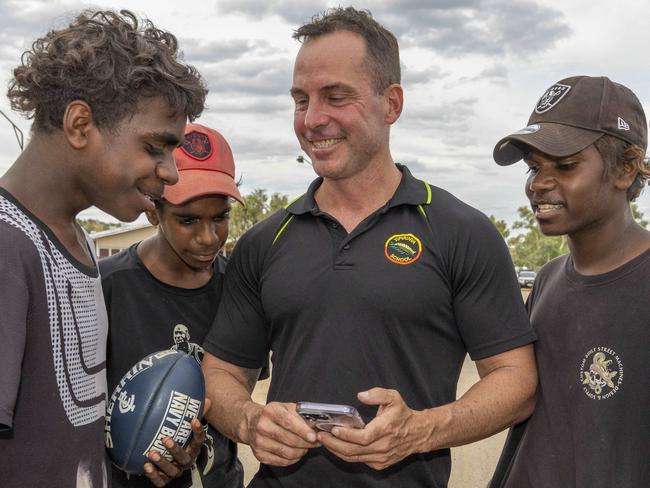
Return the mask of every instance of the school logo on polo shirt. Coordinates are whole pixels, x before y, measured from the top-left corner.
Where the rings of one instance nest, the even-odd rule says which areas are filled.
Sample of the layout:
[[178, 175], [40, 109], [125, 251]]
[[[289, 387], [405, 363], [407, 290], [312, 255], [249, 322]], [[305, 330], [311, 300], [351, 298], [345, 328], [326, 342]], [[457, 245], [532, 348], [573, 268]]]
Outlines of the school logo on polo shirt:
[[580, 380], [585, 394], [590, 398], [594, 400], [604, 400], [609, 398], [616, 394], [620, 388], [623, 380], [624, 374], [623, 365], [617, 353], [613, 350], [607, 347], [598, 346], [589, 350], [583, 359], [580, 366]]
[[396, 264], [403, 265], [408, 265], [418, 260], [421, 254], [422, 247], [420, 239], [413, 234], [407, 233], [409, 234], [396, 234], [389, 237], [385, 244], [385, 255], [388, 260]]

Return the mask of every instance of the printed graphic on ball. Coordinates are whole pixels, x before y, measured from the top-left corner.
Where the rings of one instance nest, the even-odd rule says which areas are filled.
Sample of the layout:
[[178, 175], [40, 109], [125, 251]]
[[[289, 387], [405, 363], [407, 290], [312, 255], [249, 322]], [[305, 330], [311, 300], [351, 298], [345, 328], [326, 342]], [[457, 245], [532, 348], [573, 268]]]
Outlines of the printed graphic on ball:
[[147, 356], [134, 365], [122, 378], [112, 394], [107, 408], [105, 424], [105, 442], [109, 456], [118, 468], [133, 474], [142, 474], [144, 470], [144, 463], [148, 461], [146, 454], [153, 449], [169, 460], [173, 458], [161, 441], [166, 437], [170, 437], [181, 447], [185, 447], [192, 437], [191, 419], [200, 417], [205, 396], [205, 386], [200, 366], [194, 357], [178, 350], [165, 350]]
[[166, 413], [152, 442], [145, 450], [142, 454], [145, 455], [151, 450], [156, 450], [163, 453], [167, 459], [171, 461], [173, 459], [162, 442], [165, 437], [171, 437], [178, 445], [184, 445], [190, 440], [192, 432], [191, 425], [191, 421], [200, 416], [201, 405], [202, 401], [200, 399], [192, 398], [184, 393], [173, 390], [170, 393], [169, 402]]

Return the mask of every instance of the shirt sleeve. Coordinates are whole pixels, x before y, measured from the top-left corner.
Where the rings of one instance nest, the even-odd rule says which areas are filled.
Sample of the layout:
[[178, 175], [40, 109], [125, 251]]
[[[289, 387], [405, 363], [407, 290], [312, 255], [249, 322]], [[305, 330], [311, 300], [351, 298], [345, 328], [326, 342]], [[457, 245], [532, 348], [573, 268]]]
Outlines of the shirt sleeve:
[[21, 371], [26, 339], [26, 329], [29, 298], [27, 278], [22, 259], [16, 243], [14, 233], [4, 227], [0, 227], [0, 377], [0, 431], [11, 429], [13, 422], [13, 415], [21, 378]]
[[454, 311], [460, 333], [472, 360], [483, 359], [532, 342], [536, 339], [527, 315], [511, 258], [504, 240], [488, 218], [478, 212], [470, 224], [459, 226], [458, 237], [452, 251], [452, 282], [454, 301]]
[[260, 292], [260, 280], [263, 257], [261, 256], [263, 243], [249, 232], [241, 238], [228, 262], [225, 273], [223, 290], [217, 314], [203, 345], [204, 349], [223, 360], [241, 367], [254, 369], [267, 367], [270, 347], [268, 323], [262, 306]]
[[[101, 264], [99, 267], [101, 276], [102, 292], [109, 319], [111, 316], [111, 312], [112, 290], [112, 276], [106, 276]], [[110, 323], [109, 326], [110, 329]]]

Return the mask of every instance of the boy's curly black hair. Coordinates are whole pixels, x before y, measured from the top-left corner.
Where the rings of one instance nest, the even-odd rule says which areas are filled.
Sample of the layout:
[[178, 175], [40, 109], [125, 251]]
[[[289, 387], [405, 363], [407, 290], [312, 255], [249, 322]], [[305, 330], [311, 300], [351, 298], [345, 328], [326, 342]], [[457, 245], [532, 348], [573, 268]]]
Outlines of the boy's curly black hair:
[[33, 130], [48, 132], [62, 127], [63, 116], [68, 104], [75, 100], [83, 100], [91, 107], [95, 123], [98, 127], [111, 130], [125, 117], [134, 114], [142, 98], [161, 97], [166, 100], [174, 114], [184, 113], [190, 121], [199, 117], [204, 107], [207, 90], [204, 82], [195, 68], [180, 61], [176, 37], [170, 33], [156, 28], [150, 20], [139, 21], [131, 11], [95, 11], [85, 10], [68, 27], [50, 32], [33, 42], [30, 50], [23, 53], [20, 66], [14, 69], [7, 94], [12, 108], [34, 119]]

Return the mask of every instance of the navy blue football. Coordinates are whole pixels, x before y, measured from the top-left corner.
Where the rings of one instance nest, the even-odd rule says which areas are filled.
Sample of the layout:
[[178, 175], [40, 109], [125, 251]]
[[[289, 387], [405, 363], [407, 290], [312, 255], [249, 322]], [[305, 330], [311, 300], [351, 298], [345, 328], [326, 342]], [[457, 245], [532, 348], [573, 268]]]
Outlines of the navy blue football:
[[148, 461], [146, 454], [151, 450], [156, 450], [169, 460], [173, 459], [161, 441], [166, 437], [172, 437], [176, 443], [184, 447], [189, 443], [192, 435], [191, 420], [201, 415], [205, 396], [205, 387], [201, 367], [193, 357], [176, 350], [164, 350], [147, 356], [133, 366], [120, 381], [111, 396], [107, 409], [105, 424], [105, 442], [109, 456], [117, 467], [130, 474], [144, 474], [143, 464]]

